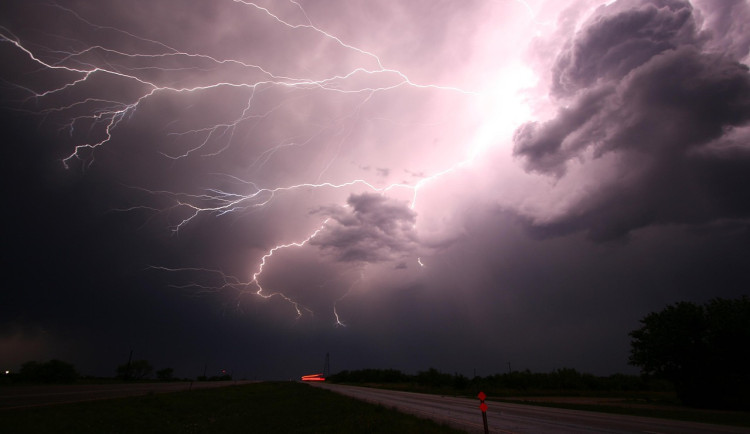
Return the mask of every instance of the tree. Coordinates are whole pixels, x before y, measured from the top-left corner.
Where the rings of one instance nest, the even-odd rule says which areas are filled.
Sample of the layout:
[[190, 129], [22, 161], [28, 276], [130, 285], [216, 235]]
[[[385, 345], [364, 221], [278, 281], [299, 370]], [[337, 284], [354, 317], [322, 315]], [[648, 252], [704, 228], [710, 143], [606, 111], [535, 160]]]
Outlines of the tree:
[[642, 327], [632, 332], [630, 364], [641, 367], [642, 374], [663, 378], [673, 382], [678, 396], [685, 404], [702, 407], [750, 409], [750, 374], [747, 368], [750, 364], [750, 298], [744, 296], [734, 300], [717, 298], [703, 305], [686, 302], [671, 305], [659, 312], [649, 314], [641, 320]]
[[431, 367], [426, 371], [421, 371], [417, 373], [416, 379], [417, 383], [424, 386], [439, 387], [447, 386], [451, 384], [453, 380], [452, 376], [450, 374], [442, 373], [435, 368]]
[[35, 361], [28, 361], [23, 364], [19, 372], [19, 378], [23, 381], [51, 383], [67, 383], [75, 381], [79, 376], [72, 364], [62, 361], [56, 359], [52, 359], [47, 362], [40, 363]]
[[153, 369], [152, 365], [147, 360], [137, 360], [118, 366], [116, 371], [117, 373], [117, 377], [126, 380], [138, 380], [146, 378], [152, 373]]
[[174, 369], [172, 368], [165, 368], [158, 371], [156, 371], [157, 378], [162, 381], [170, 381], [174, 379]]

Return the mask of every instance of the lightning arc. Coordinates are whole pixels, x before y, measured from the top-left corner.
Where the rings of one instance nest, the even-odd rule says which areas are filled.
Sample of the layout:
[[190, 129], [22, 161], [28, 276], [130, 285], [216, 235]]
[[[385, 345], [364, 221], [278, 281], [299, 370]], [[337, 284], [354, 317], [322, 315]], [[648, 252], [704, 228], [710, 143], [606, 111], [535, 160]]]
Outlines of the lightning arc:
[[[415, 81], [402, 71], [387, 67], [380, 57], [314, 25], [307, 12], [298, 1], [290, 0], [289, 4], [305, 19], [303, 24], [295, 24], [257, 3], [241, 0], [231, 0], [236, 5], [247, 8], [289, 32], [310, 33], [364, 60], [347, 71], [335, 73], [322, 78], [272, 72], [270, 68], [241, 60], [181, 50], [166, 43], [114, 27], [96, 24], [73, 10], [56, 4], [49, 5], [93, 31], [111, 32], [149, 49], [144, 52], [117, 49], [101, 44], [87, 46], [81, 49], [65, 51], [26, 43], [8, 28], [0, 26], [0, 41], [10, 45], [43, 70], [60, 73], [62, 83], [53, 88], [35, 91], [29, 86], [16, 86], [30, 95], [20, 104], [49, 105], [32, 111], [42, 116], [65, 115], [68, 120], [64, 127], [72, 138], [88, 126], [89, 135], [96, 139], [75, 144], [71, 153], [61, 160], [67, 169], [79, 164], [83, 169], [96, 163], [95, 154], [113, 140], [119, 127], [126, 124], [146, 102], [165, 94], [195, 94], [222, 89], [248, 91], [249, 96], [238, 114], [231, 119], [211, 125], [168, 132], [167, 136], [179, 141], [196, 139], [187, 148], [177, 152], [158, 151], [163, 157], [177, 161], [198, 155], [202, 158], [215, 157], [225, 152], [236, 139], [236, 132], [246, 123], [260, 122], [280, 107], [272, 107], [265, 112], [255, 113], [256, 99], [271, 89], [317, 91], [345, 95], [363, 95], [357, 109], [371, 102], [374, 95], [407, 88], [419, 91], [451, 93], [478, 101], [499, 97], [486, 90], [479, 91]], [[151, 197], [169, 201], [169, 206], [136, 205], [119, 211], [147, 210], [162, 213], [180, 211], [184, 215], [170, 228], [177, 234], [203, 214], [219, 216], [266, 207], [279, 195], [296, 190], [359, 189], [383, 195], [396, 190], [406, 191], [409, 196], [408, 208], [416, 210], [419, 191], [434, 181], [468, 165], [489, 146], [497, 131], [493, 126], [486, 126], [471, 143], [467, 156], [427, 175], [421, 174], [415, 182], [389, 182], [383, 186], [359, 177], [342, 182], [320, 181], [338, 154], [333, 156], [319, 173], [317, 181], [271, 186], [260, 186], [254, 181], [227, 174], [223, 176], [251, 191], [238, 193], [219, 188], [207, 188], [200, 194], [132, 187]], [[218, 276], [220, 284], [190, 283], [179, 287], [213, 292], [228, 288], [268, 299], [277, 297], [291, 304], [299, 317], [313, 310], [283, 292], [267, 290], [261, 283], [265, 267], [281, 250], [302, 248], [318, 236], [331, 222], [327, 216], [317, 228], [299, 241], [278, 244], [266, 250], [255, 266], [250, 279], [246, 281], [215, 269], [150, 267], [170, 273], [198, 272]], [[140, 62], [162, 62], [169, 65], [191, 61], [203, 66], [240, 68], [258, 80], [223, 79], [190, 85], [165, 84], [165, 76], [199, 66], [178, 67], [140, 66]], [[135, 95], [115, 97], [104, 95], [85, 96], [66, 103], [55, 102], [71, 98], [79, 91], [103, 77], [119, 80], [135, 91]], [[288, 147], [303, 147], [321, 135], [328, 126], [322, 125], [317, 132], [299, 140], [292, 138], [279, 142], [260, 154], [250, 166], [259, 171], [279, 152]], [[336, 307], [365, 277], [362, 273], [344, 294], [335, 300], [332, 307], [336, 325], [345, 326]], [[426, 265], [421, 256], [414, 259], [421, 269]], [[347, 136], [342, 134], [339, 150]], [[520, 2], [530, 11], [530, 5]], [[220, 141], [218, 149], [211, 148]], [[506, 92], [501, 98], [512, 96]], [[159, 74], [148, 74], [158, 69]]]

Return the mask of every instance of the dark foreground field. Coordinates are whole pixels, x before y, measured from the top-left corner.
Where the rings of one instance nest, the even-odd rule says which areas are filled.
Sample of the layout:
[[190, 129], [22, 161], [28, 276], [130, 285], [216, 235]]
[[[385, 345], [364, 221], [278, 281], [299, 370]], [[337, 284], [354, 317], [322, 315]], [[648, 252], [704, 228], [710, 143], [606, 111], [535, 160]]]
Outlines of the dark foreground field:
[[234, 386], [217, 389], [160, 394], [82, 403], [0, 411], [0, 431], [6, 433], [200, 433], [208, 432], [239, 433], [388, 433], [399, 432], [422, 433], [455, 433], [460, 432], [444, 426], [382, 407], [362, 402], [304, 384], [289, 382], [277, 382]]

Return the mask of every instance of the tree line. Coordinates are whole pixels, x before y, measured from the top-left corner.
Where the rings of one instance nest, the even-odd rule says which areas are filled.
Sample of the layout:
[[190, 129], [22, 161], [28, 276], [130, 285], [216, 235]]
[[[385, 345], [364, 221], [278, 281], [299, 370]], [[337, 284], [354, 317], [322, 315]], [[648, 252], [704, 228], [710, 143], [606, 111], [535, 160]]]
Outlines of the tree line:
[[[631, 344], [630, 364], [641, 369], [641, 376], [617, 374], [603, 377], [582, 373], [570, 368], [563, 368], [547, 373], [533, 373], [527, 370], [480, 377], [469, 378], [457, 373], [451, 374], [441, 372], [434, 368], [411, 375], [392, 369], [366, 369], [354, 371], [343, 371], [329, 377], [330, 382], [410, 384], [424, 387], [463, 390], [481, 387], [497, 396], [505, 391], [648, 391], [673, 389], [684, 404], [699, 407], [750, 410], [750, 298], [744, 296], [737, 299], [717, 298], [703, 304], [680, 302], [641, 318], [641, 327], [630, 332]], [[31, 361], [24, 363], [18, 373], [4, 375], [0, 382], [16, 382], [61, 383], [72, 382], [80, 377], [74, 365], [54, 359], [46, 362]], [[147, 360], [134, 360], [117, 367], [116, 376], [125, 381], [148, 379], [153, 373], [153, 366]], [[156, 371], [157, 379], [164, 381], [175, 380], [171, 367]], [[231, 380], [231, 375], [223, 371], [221, 376], [200, 376], [197, 380]]]
[[425, 388], [450, 389], [460, 392], [472, 392], [481, 390], [496, 396], [518, 393], [554, 391], [623, 391], [670, 390], [669, 383], [634, 375], [616, 374], [608, 376], [598, 376], [580, 372], [571, 368], [562, 368], [546, 373], [536, 373], [529, 370], [490, 375], [485, 377], [477, 376], [470, 378], [458, 373], [451, 374], [442, 372], [433, 368], [411, 375], [392, 369], [368, 369], [351, 371], [345, 370], [328, 377], [331, 382], [358, 384], [395, 384], [410, 385]]
[[680, 302], [641, 318], [641, 327], [628, 334], [632, 338], [629, 363], [641, 369], [641, 376], [617, 374], [603, 377], [578, 372], [574, 369], [565, 368], [546, 373], [533, 373], [527, 370], [481, 377], [468, 378], [458, 373], [451, 374], [443, 373], [434, 368], [411, 375], [392, 369], [367, 369], [355, 371], [343, 371], [329, 377], [331, 381], [349, 383], [409, 384], [432, 388], [450, 388], [460, 391], [480, 387], [496, 396], [512, 391], [657, 391], [673, 390], [683, 404], [696, 407], [742, 410], [750, 410], [750, 298], [743, 296], [737, 299], [716, 298], [703, 304]]
[[[43, 362], [33, 361], [24, 362], [18, 372], [14, 373], [7, 372], [0, 380], [0, 384], [15, 383], [56, 384], [66, 384], [76, 382], [84, 378], [77, 370], [73, 364], [56, 359]], [[115, 379], [123, 381], [141, 381], [153, 379], [152, 375], [155, 374], [155, 379], [159, 381], [190, 381], [175, 377], [173, 368], [169, 367], [154, 371], [152, 364], [146, 360], [133, 360], [118, 366], [115, 370]], [[197, 376], [196, 381], [225, 381], [232, 380], [232, 375], [222, 370], [221, 375], [207, 376]]]

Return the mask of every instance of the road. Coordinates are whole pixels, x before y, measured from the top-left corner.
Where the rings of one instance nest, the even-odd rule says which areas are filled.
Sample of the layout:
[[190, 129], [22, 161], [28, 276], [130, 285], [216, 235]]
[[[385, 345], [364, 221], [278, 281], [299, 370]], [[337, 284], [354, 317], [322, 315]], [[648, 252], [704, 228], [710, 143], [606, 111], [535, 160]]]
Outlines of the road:
[[252, 383], [252, 381], [208, 381], [204, 382], [175, 382], [153, 383], [108, 384], [86, 385], [50, 385], [28, 386], [14, 386], [0, 387], [0, 410], [7, 409], [30, 407], [114, 398], [143, 395], [154, 393], [163, 393], [230, 386], [232, 385]]
[[[487, 401], [489, 408], [487, 412], [488, 425], [491, 433], [650, 433], [679, 434], [732, 433], [750, 433], [750, 429], [744, 428], [651, 418], [552, 408]], [[397, 410], [442, 422], [470, 432], [483, 432], [483, 424], [478, 399], [461, 398], [330, 384], [331, 383], [316, 383], [311, 386], [325, 388], [347, 396], [397, 409]]]

